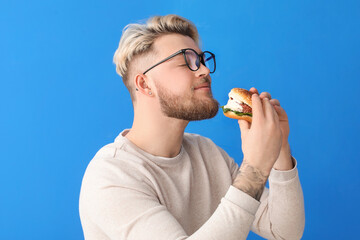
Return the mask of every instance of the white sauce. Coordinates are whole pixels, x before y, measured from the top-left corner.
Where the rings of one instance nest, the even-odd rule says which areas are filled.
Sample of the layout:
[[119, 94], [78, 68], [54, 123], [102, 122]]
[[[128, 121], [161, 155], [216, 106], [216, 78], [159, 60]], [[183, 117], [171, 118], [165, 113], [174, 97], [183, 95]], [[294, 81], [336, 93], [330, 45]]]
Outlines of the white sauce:
[[[241, 104], [244, 102], [239, 102], [235, 100], [235, 98], [233, 98], [231, 92], [229, 94], [229, 98], [228, 103], [223, 107], [225, 108], [229, 108], [235, 111], [241, 112], [243, 111], [243, 107], [239, 104]], [[232, 97], [233, 99], [231, 99]]]

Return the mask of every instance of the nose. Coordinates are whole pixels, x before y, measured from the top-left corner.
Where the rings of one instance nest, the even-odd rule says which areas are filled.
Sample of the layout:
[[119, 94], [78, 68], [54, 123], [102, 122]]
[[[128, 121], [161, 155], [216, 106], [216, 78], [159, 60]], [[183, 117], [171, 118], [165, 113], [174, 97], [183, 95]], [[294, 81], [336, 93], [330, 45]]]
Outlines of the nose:
[[199, 69], [195, 72], [198, 77], [208, 76], [210, 73], [209, 67], [208, 69], [203, 63], [200, 63], [200, 65]]

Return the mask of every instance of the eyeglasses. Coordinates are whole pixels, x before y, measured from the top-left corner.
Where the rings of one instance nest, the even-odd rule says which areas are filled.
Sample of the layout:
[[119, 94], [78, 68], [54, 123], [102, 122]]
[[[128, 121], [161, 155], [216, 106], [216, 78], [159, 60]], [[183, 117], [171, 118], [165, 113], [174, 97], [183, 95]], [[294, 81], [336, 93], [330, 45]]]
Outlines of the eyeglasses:
[[166, 58], [151, 67], [144, 72], [142, 73], [145, 74], [152, 69], [162, 63], [182, 53], [184, 57], [187, 67], [192, 71], [197, 71], [200, 67], [201, 63], [202, 64], [207, 67], [210, 71], [210, 73], [214, 73], [216, 69], [216, 65], [215, 56], [214, 54], [208, 51], [205, 51], [199, 54], [193, 49], [189, 48], [185, 48], [187, 49], [182, 49]]

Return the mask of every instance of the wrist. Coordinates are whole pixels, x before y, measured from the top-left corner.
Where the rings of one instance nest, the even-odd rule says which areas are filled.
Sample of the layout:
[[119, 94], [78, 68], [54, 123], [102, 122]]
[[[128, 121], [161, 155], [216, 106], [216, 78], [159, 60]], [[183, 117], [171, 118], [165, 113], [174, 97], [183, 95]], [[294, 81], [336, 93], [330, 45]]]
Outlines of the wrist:
[[233, 183], [233, 186], [246, 193], [258, 201], [259, 201], [262, 194], [268, 178], [269, 174], [265, 174], [258, 169], [250, 165], [245, 162], [244, 161], [241, 165], [237, 176]]
[[281, 150], [279, 156], [274, 165], [273, 168], [276, 170], [284, 171], [293, 169], [294, 167], [292, 159], [291, 150], [288, 142], [286, 142], [283, 146], [282, 144]]

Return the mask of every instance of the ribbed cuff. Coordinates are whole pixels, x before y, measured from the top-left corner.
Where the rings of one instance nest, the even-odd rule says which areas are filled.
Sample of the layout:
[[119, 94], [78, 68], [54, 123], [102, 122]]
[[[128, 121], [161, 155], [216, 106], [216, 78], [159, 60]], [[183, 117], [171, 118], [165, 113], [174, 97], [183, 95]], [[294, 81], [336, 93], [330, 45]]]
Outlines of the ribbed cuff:
[[260, 206], [260, 202], [244, 192], [231, 185], [229, 189], [224, 198], [240, 207], [241, 208], [254, 215], [259, 207]]
[[277, 170], [273, 168], [272, 169], [269, 176], [269, 181], [284, 182], [288, 181], [296, 177], [297, 175], [297, 161], [292, 155], [292, 159], [294, 167], [294, 168], [290, 170], [284, 170], [286, 171], [281, 170]]

